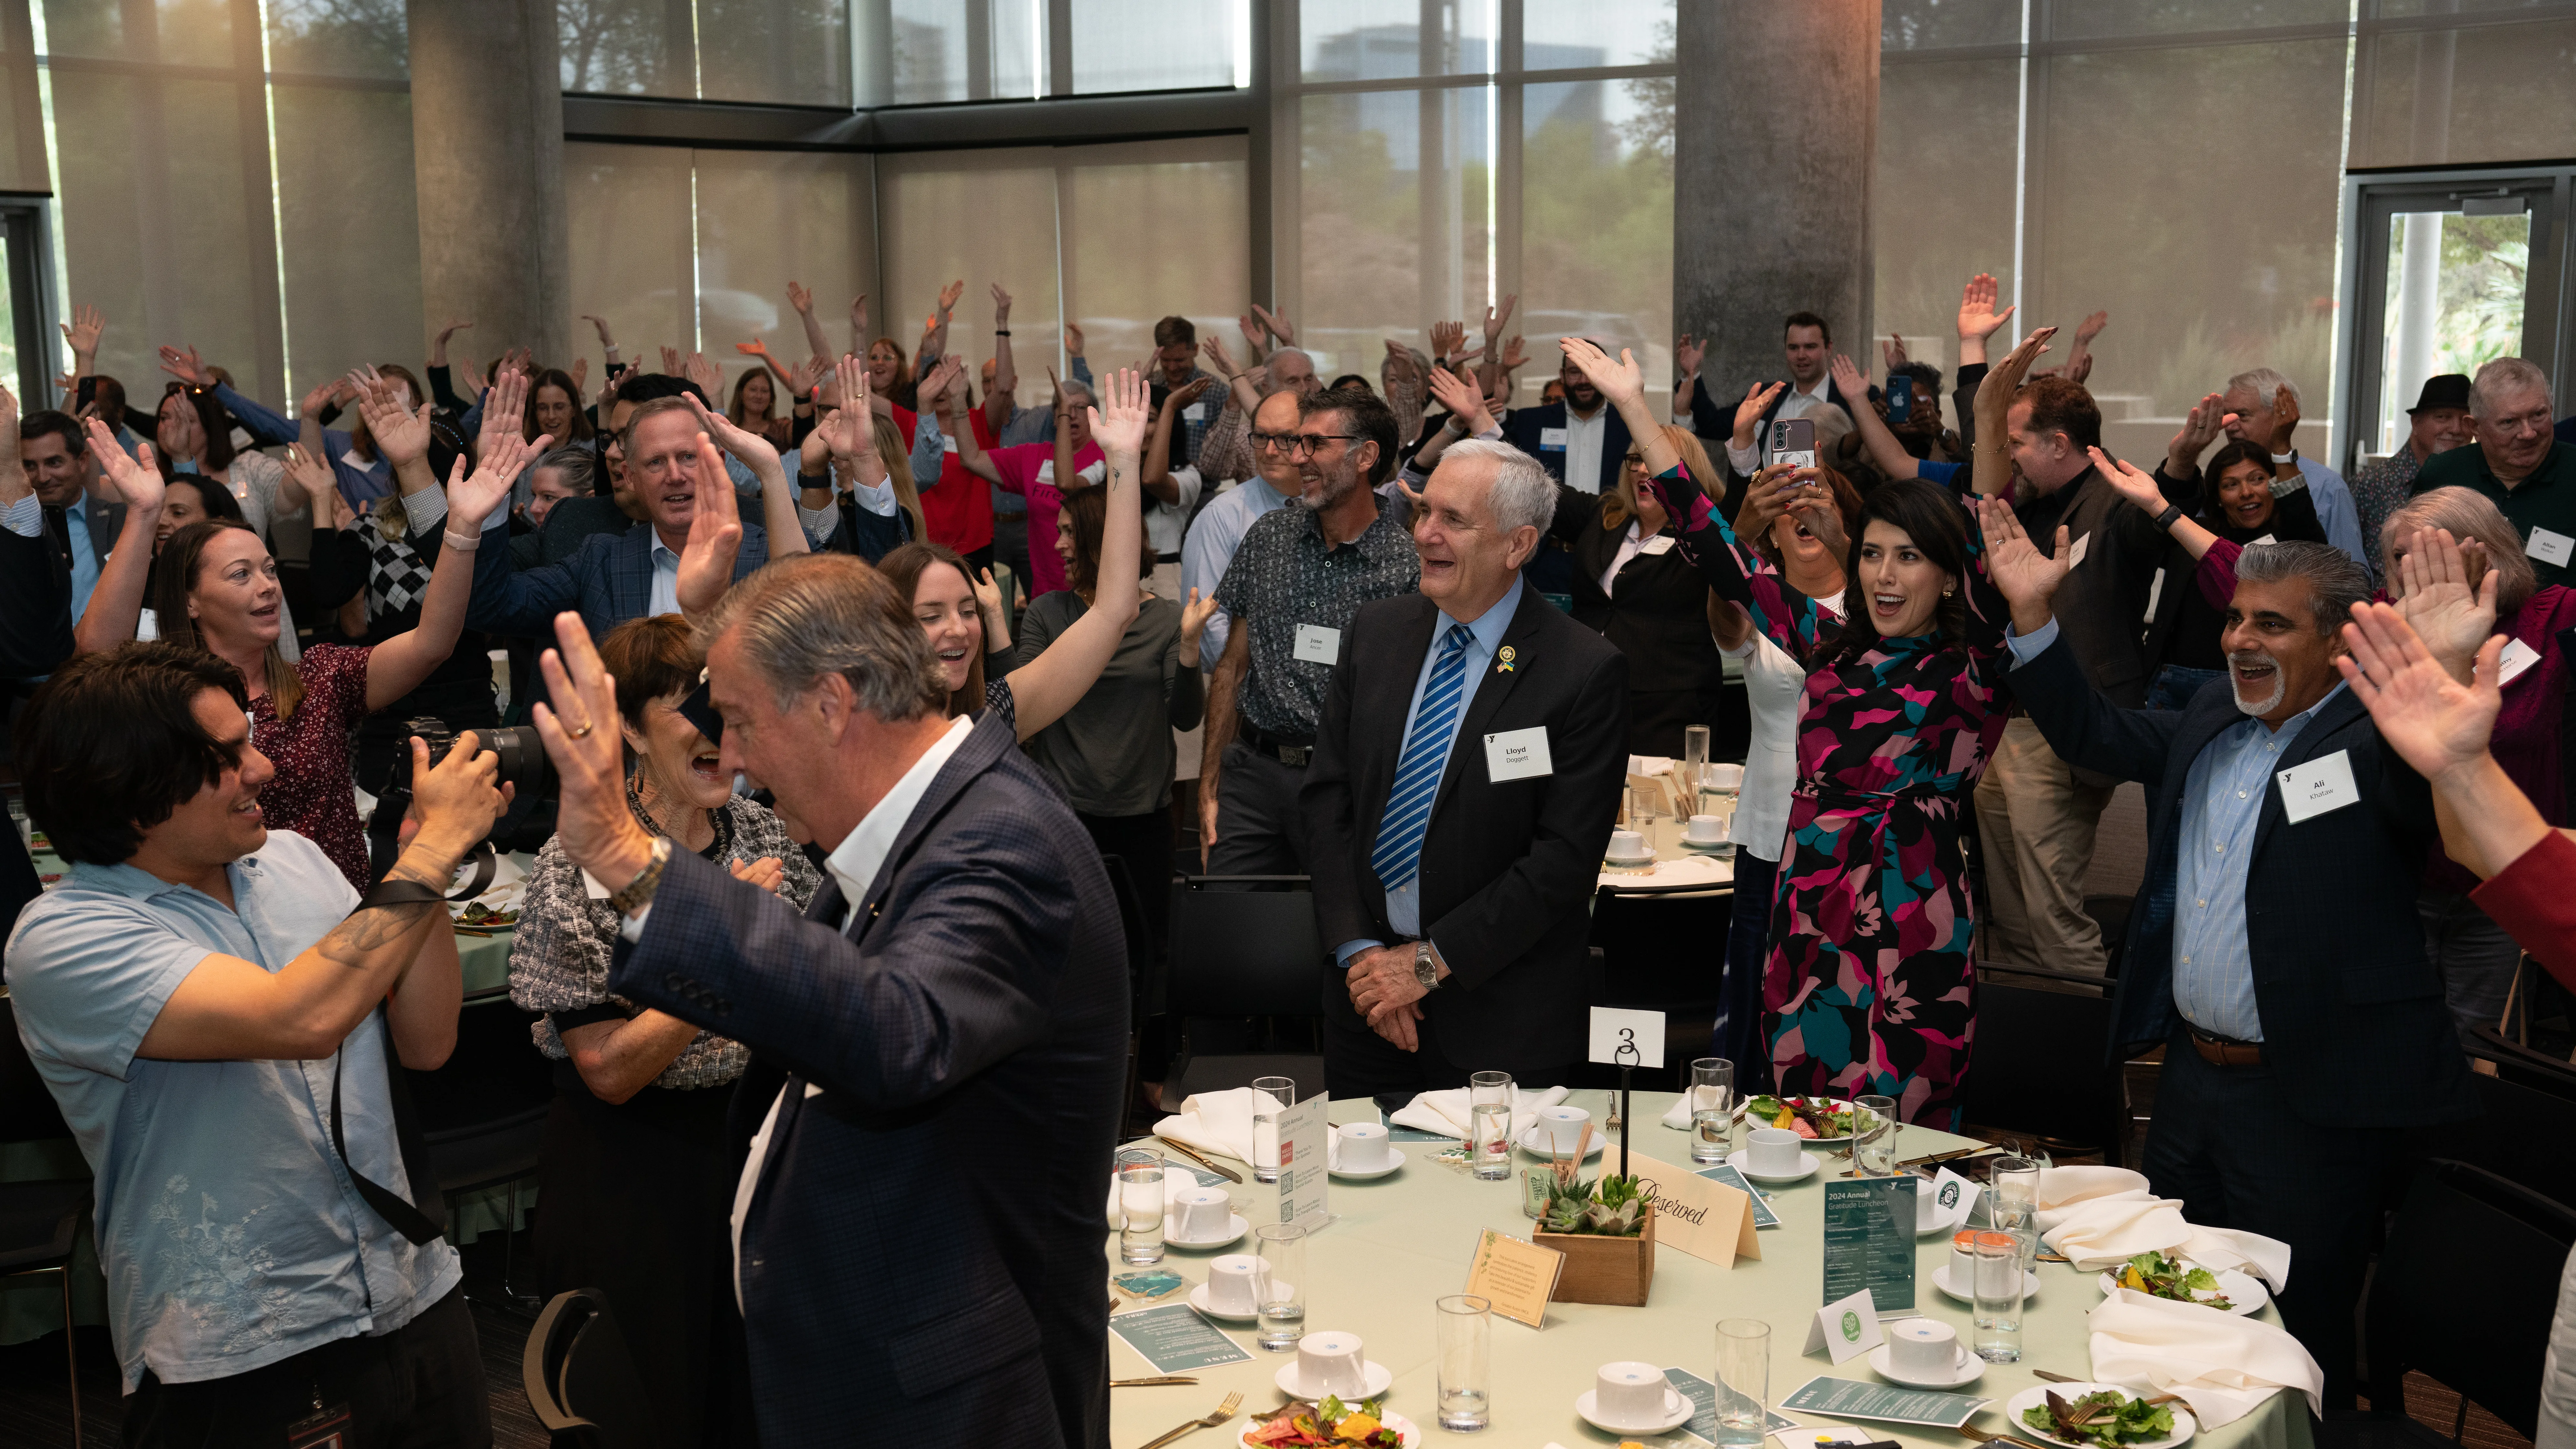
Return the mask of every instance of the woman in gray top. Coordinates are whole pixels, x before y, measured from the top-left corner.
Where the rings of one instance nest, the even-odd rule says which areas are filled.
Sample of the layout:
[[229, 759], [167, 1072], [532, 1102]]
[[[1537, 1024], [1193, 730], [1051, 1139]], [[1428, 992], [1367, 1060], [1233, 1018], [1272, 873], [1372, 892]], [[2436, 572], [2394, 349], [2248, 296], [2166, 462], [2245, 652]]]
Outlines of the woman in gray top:
[[[700, 1443], [702, 1427], [747, 1419], [748, 1406], [723, 1400], [742, 1341], [730, 1285], [729, 1213], [737, 1175], [722, 1133], [730, 1090], [749, 1062], [746, 1048], [659, 1012], [635, 1007], [606, 991], [619, 917], [554, 839], [545, 844], [528, 881], [509, 965], [512, 1001], [541, 1014], [532, 1027], [536, 1046], [554, 1062], [555, 1096], [542, 1141], [535, 1249], [543, 1292], [600, 1287], [614, 1305], [666, 1444]], [[701, 658], [680, 615], [630, 619], [601, 640], [598, 651], [617, 681], [618, 722], [631, 758], [628, 805], [645, 828], [779, 893], [781, 909], [803, 909], [819, 885], [819, 874], [768, 809], [734, 794], [717, 757], [721, 725], [703, 705]]]
[[[1103, 854], [1124, 861], [1158, 950], [1162, 944], [1175, 846], [1169, 806], [1176, 761], [1174, 732], [1198, 725], [1203, 709], [1198, 637], [1216, 605], [1191, 592], [1187, 605], [1147, 593], [1106, 668], [1070, 711], [1025, 742], [1024, 749], [1063, 789]], [[1070, 588], [1038, 596], [1025, 614], [1016, 644], [1015, 667], [1027, 664], [1091, 608], [1097, 589], [1108, 500], [1105, 489], [1086, 486], [1065, 494], [1054, 544], [1067, 566]]]

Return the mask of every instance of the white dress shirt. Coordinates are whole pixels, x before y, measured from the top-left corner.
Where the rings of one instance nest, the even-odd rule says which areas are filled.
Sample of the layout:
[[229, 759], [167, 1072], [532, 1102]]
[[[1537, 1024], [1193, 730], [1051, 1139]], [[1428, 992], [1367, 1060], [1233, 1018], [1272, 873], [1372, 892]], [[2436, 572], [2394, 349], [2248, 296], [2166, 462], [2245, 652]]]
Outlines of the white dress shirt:
[[1564, 464], [1564, 484], [1583, 492], [1597, 494], [1601, 486], [1601, 458], [1610, 408], [1605, 401], [1589, 418], [1578, 417], [1569, 406], [1567, 411], [1566, 446]]
[[[1829, 398], [1830, 374], [1821, 377], [1810, 387], [1802, 389], [1793, 385], [1788, 388], [1773, 415], [1774, 420], [1808, 417], [1831, 404]], [[1730, 440], [1727, 446], [1728, 463], [1737, 473], [1750, 477], [1757, 473], [1763, 461], [1767, 444], [1763, 434], [1765, 430], [1758, 427], [1754, 447], [1740, 450]]]
[[1600, 577], [1599, 584], [1605, 596], [1611, 594], [1615, 580], [1626, 564], [1640, 553], [1642, 542], [1640, 521], [1632, 519], [1612, 560]]

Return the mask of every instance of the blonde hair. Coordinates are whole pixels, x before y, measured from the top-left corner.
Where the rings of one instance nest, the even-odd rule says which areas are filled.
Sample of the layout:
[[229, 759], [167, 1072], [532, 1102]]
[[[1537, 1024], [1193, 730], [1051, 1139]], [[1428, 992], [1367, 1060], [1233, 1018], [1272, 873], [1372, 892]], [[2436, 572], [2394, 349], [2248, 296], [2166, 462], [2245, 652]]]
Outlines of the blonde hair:
[[2391, 515], [2381, 529], [2380, 550], [2385, 575], [2393, 580], [2397, 573], [2397, 541], [2419, 530], [2444, 529], [2463, 542], [2473, 539], [2485, 548], [2490, 567], [2498, 574], [2497, 611], [2500, 621], [2516, 613], [2538, 588], [2536, 573], [2517, 530], [2487, 496], [2462, 486], [2435, 488], [2413, 498]]
[[[1719, 478], [1697, 436], [1684, 428], [1665, 423], [1660, 426], [1665, 438], [1679, 454], [1689, 474], [1704, 490], [1719, 486]], [[1617, 487], [1601, 495], [1601, 520], [1605, 530], [1618, 531], [1640, 512], [1635, 486], [1623, 468]], [[1643, 448], [1640, 442], [1632, 439], [1632, 447]]]
[[912, 539], [927, 540], [929, 536], [926, 520], [901, 434], [889, 417], [873, 416], [872, 434], [879, 457], [884, 462], [898, 505], [910, 521]]

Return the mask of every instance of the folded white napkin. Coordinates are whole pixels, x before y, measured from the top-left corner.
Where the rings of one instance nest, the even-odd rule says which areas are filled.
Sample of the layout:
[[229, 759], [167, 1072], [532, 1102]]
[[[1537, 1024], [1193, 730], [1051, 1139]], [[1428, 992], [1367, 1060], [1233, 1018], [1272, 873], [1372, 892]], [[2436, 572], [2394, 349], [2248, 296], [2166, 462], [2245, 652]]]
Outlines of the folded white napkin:
[[[1200, 1185], [1193, 1173], [1184, 1167], [1167, 1165], [1164, 1173], [1165, 1209], [1167, 1214], [1172, 1210], [1174, 1196]], [[1121, 1197], [1121, 1185], [1114, 1173], [1109, 1182], [1105, 1211], [1107, 1224], [1113, 1231], [1124, 1227], [1124, 1218]]]
[[2142, 1393], [2174, 1393], [2184, 1398], [2204, 1429], [2231, 1423], [2283, 1388], [2305, 1394], [2312, 1414], [2321, 1414], [2322, 1371], [2311, 1355], [2283, 1329], [2248, 1318], [2225, 1314], [2117, 1288], [2088, 1314], [2092, 1377]]
[[[2174, 1255], [2211, 1270], [2241, 1269], [2261, 1278], [2277, 1292], [2286, 1286], [2291, 1256], [2289, 1245], [2252, 1232], [2204, 1227], [2189, 1223], [2182, 1215], [2180, 1200], [2159, 1199], [2141, 1187], [2041, 1208], [2036, 1217], [2045, 1244], [2068, 1257], [2075, 1268], [2091, 1271], [2113, 1267], [2149, 1250]], [[2062, 1172], [2114, 1172], [2118, 1169], [2074, 1168]], [[2048, 1172], [2043, 1170], [2041, 1198], [2046, 1203]]]
[[2150, 1186], [2144, 1174], [2125, 1169], [2105, 1166], [2056, 1166], [2042, 1165], [2038, 1174], [2037, 1206], [2043, 1213], [2076, 1203], [2126, 1193], [2144, 1194]]
[[1650, 884], [1659, 888], [1671, 888], [1720, 885], [1732, 880], [1732, 860], [1700, 854], [1677, 847], [1660, 853], [1649, 870], [1641, 871], [1630, 868], [1601, 871], [1597, 883], [1615, 889], [1633, 889]]
[[[1470, 1090], [1461, 1088], [1421, 1093], [1387, 1119], [1392, 1124], [1465, 1140], [1471, 1128]], [[1517, 1143], [1533, 1126], [1538, 1110], [1564, 1102], [1570, 1090], [1562, 1086], [1539, 1089], [1514, 1088], [1511, 1138]]]
[[1669, 775], [1673, 772], [1676, 762], [1674, 758], [1631, 754], [1628, 758], [1627, 773], [1634, 775], [1655, 776]]
[[[1255, 1092], [1248, 1087], [1192, 1095], [1183, 1101], [1179, 1114], [1161, 1119], [1155, 1127], [1156, 1134], [1206, 1153], [1227, 1156], [1249, 1164], [1252, 1160]], [[1262, 1104], [1273, 1112], [1283, 1105], [1267, 1093], [1259, 1094]]]

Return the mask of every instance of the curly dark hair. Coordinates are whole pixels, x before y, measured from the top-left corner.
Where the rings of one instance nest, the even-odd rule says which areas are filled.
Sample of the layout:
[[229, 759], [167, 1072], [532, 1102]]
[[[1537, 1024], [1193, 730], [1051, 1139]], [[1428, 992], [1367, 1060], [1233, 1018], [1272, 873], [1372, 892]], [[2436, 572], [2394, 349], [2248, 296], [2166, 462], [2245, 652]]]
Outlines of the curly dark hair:
[[235, 666], [207, 653], [164, 640], [132, 643], [77, 657], [36, 691], [15, 729], [15, 750], [29, 816], [65, 860], [103, 865], [123, 863], [139, 850], [145, 832], [167, 821], [177, 808], [239, 765], [239, 749], [216, 742], [194, 715], [195, 700], [207, 689], [220, 690], [244, 712], [250, 707], [245, 683]]

